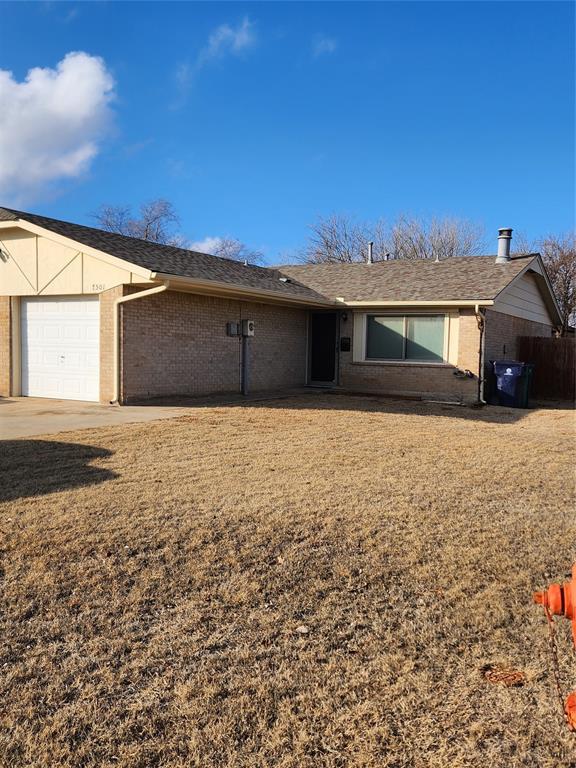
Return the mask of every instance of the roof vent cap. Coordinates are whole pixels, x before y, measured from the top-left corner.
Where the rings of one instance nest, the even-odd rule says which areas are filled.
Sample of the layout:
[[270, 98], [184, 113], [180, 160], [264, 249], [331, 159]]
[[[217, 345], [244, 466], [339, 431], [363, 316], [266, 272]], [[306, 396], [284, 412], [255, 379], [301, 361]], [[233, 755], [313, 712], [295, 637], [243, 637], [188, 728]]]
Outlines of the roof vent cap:
[[373, 262], [373, 242], [371, 241], [368, 244], [367, 264], [372, 264]]
[[498, 238], [498, 252], [495, 264], [507, 264], [510, 260], [510, 248], [512, 236], [512, 228], [500, 228]]

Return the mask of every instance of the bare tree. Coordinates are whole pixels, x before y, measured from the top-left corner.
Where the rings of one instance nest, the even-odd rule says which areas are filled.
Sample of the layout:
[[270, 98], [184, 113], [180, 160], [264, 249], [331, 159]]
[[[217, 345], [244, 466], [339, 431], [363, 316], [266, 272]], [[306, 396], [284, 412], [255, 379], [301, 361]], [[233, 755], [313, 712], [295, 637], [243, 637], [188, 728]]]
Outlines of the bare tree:
[[400, 259], [448, 258], [456, 256], [476, 255], [482, 252], [484, 244], [483, 229], [469, 220], [448, 218], [427, 220], [402, 214], [388, 228], [382, 220], [371, 223], [359, 222], [347, 215], [335, 214], [321, 219], [311, 226], [311, 237], [300, 259], [306, 263], [354, 262], [366, 260], [368, 241], [374, 242], [373, 258], [377, 261], [387, 258]]
[[345, 214], [333, 214], [326, 217], [320, 217], [310, 228], [309, 241], [299, 259], [305, 263], [348, 263], [364, 261], [367, 255], [368, 242], [374, 242], [374, 260], [385, 258], [385, 232], [383, 223], [379, 221], [372, 224], [360, 222]]
[[262, 252], [255, 249], [252, 249], [238, 239], [230, 237], [222, 237], [220, 238], [215, 238], [215, 243], [211, 249], [211, 254], [219, 257], [243, 262], [247, 264], [256, 265], [264, 263], [264, 256]]
[[524, 232], [520, 231], [514, 230], [514, 235], [511, 244], [511, 252], [512, 256], [524, 256], [538, 252], [539, 252], [539, 245], [535, 244]]
[[[101, 228], [108, 231], [153, 242], [187, 249], [194, 248], [194, 244], [189, 243], [183, 236], [174, 231], [181, 222], [172, 203], [164, 199], [160, 198], [141, 204], [138, 216], [134, 217], [131, 206], [102, 205], [92, 216]], [[244, 243], [234, 237], [208, 238], [212, 255], [253, 264], [263, 263], [264, 259], [262, 252], [250, 248]], [[196, 247], [202, 251], [202, 244], [197, 242]]]
[[561, 235], [548, 235], [539, 242], [540, 251], [553, 287], [560, 308], [564, 332], [570, 326], [576, 325], [576, 231]]
[[421, 218], [402, 215], [396, 219], [390, 230], [389, 249], [395, 259], [442, 259], [463, 256], [479, 255], [484, 250], [484, 237], [482, 227], [466, 219], [448, 218], [433, 218], [429, 220]]
[[131, 206], [122, 206], [102, 205], [92, 216], [103, 230], [158, 243], [182, 247], [185, 243], [183, 237], [174, 232], [174, 228], [181, 223], [172, 203], [160, 198], [141, 204], [139, 211], [139, 216], [133, 216]]

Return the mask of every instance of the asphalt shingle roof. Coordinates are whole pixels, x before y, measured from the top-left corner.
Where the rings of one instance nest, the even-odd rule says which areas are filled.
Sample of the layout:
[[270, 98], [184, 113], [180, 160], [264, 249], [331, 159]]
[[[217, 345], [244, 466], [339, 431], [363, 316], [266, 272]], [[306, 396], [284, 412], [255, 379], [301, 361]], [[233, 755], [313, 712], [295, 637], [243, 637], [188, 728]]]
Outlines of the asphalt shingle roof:
[[283, 273], [331, 299], [342, 298], [346, 301], [427, 301], [492, 300], [521, 272], [535, 255], [514, 258], [504, 265], [495, 264], [495, 256], [480, 256], [448, 258], [437, 262], [428, 259], [379, 261], [372, 264], [362, 263], [343, 263], [283, 266], [277, 268]]
[[[94, 228], [0, 207], [0, 220], [24, 220], [78, 242], [152, 271], [198, 280], [214, 281], [234, 286], [274, 292], [283, 297], [318, 302], [342, 298], [346, 301], [449, 301], [492, 300], [522, 271], [534, 256], [518, 257], [503, 265], [495, 264], [495, 256], [457, 257], [434, 262], [430, 260], [392, 260], [372, 263], [291, 265], [274, 268], [246, 266], [239, 262], [185, 249], [124, 236]], [[282, 277], [290, 278], [289, 282], [281, 281]]]
[[308, 299], [312, 302], [326, 302], [325, 298], [306, 286], [298, 283], [295, 279], [289, 282], [281, 281], [282, 274], [276, 269], [254, 266], [246, 266], [240, 262], [181, 248], [159, 244], [68, 222], [0, 207], [0, 220], [8, 221], [21, 219], [100, 251], [153, 271], [193, 279], [215, 281], [241, 287], [274, 292], [287, 298]]

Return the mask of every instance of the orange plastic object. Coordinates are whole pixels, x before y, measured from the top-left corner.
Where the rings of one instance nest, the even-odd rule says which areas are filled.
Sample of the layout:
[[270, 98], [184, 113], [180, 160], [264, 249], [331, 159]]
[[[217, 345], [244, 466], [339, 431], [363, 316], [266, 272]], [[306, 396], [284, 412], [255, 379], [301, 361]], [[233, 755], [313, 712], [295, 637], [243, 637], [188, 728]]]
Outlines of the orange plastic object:
[[572, 632], [574, 645], [576, 649], [576, 562], [572, 569], [572, 580], [561, 584], [552, 584], [545, 592], [536, 592], [533, 597], [535, 602], [544, 605], [552, 615], [561, 615], [571, 620], [572, 624]]
[[[545, 592], [535, 592], [533, 598], [536, 603], [542, 604], [547, 611], [548, 619], [552, 615], [563, 616], [571, 620], [573, 642], [576, 650], [576, 562], [572, 568], [572, 579], [562, 584], [552, 584]], [[570, 728], [576, 732], [576, 691], [568, 695], [565, 705], [565, 711]]]
[[572, 730], [576, 731], [576, 692], [572, 692], [567, 698], [565, 706], [565, 710], [568, 722]]

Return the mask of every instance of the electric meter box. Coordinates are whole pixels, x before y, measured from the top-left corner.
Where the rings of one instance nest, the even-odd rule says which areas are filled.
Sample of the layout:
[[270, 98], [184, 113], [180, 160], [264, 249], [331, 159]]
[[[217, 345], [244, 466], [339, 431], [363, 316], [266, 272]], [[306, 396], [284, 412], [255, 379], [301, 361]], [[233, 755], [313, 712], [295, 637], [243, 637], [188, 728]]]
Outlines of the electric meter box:
[[242, 320], [242, 336], [253, 337], [255, 334], [255, 324], [254, 320]]

